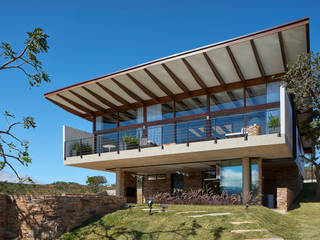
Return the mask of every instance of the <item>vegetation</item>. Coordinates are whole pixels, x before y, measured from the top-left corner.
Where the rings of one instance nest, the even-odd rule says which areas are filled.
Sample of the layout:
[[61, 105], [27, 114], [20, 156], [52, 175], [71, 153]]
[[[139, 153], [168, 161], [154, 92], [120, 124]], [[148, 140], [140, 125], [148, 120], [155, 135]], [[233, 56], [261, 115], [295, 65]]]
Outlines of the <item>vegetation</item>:
[[129, 135], [125, 135], [122, 137], [122, 141], [128, 145], [138, 145], [139, 142], [137, 137], [136, 137]]
[[278, 117], [276, 117], [271, 114], [269, 116], [268, 127], [271, 128], [275, 128], [280, 126], [280, 118]]
[[302, 156], [306, 163], [311, 164], [315, 167], [315, 173], [318, 185], [316, 193], [317, 197], [320, 198], [320, 155], [317, 153], [320, 149], [320, 53], [310, 53], [299, 56], [296, 62], [288, 67], [287, 73], [282, 78], [282, 85], [285, 86], [289, 94], [292, 94], [298, 111], [302, 113], [306, 113], [306, 119], [301, 124], [300, 130], [306, 139], [307, 140], [311, 141], [311, 153]]
[[85, 144], [76, 143], [72, 145], [72, 150], [75, 150], [77, 153], [78, 156], [80, 153], [85, 154], [91, 154], [92, 152], [92, 147], [88, 144], [89, 143]]
[[[72, 182], [57, 182], [50, 184], [42, 184], [44, 185], [36, 184], [11, 183], [4, 182], [0, 182], [0, 194], [21, 195], [52, 195], [75, 194], [90, 194], [95, 193], [91, 187]], [[115, 189], [112, 187], [102, 186], [98, 186], [98, 192], [104, 192], [110, 189]]]
[[91, 188], [94, 193], [95, 191], [95, 193], [99, 191], [99, 186], [103, 186], [103, 185], [107, 184], [107, 179], [103, 176], [93, 176], [91, 177], [87, 176], [86, 185], [87, 183], [90, 188]]
[[[162, 213], [154, 212], [150, 217], [147, 211], [141, 210], [148, 207], [145, 205], [135, 205], [132, 210], [121, 210], [108, 214], [101, 218], [89, 221], [61, 237], [62, 240], [85, 239], [155, 239], [221, 239], [225, 240], [238, 239], [250, 239], [271, 238], [280, 237], [287, 240], [304, 239], [318, 239], [320, 235], [319, 225], [320, 221], [319, 215], [320, 209], [320, 202], [314, 202], [314, 198], [310, 197], [314, 195], [315, 189], [315, 184], [306, 184], [304, 191], [295, 203], [292, 210], [288, 214], [282, 215], [262, 206], [250, 206], [246, 211], [243, 206], [219, 206], [175, 205], [169, 205], [168, 212]], [[208, 213], [232, 213], [231, 215], [194, 218], [187, 217], [192, 215], [205, 214]], [[263, 232], [256, 232], [237, 234], [230, 231], [239, 229], [263, 229], [267, 230]], [[251, 222], [247, 224], [233, 225], [230, 222], [246, 222]], [[154, 204], [154, 208], [160, 209], [160, 206]], [[202, 211], [200, 212], [190, 212], [192, 211]]]
[[[10, 70], [14, 69], [19, 70], [26, 76], [30, 87], [39, 86], [43, 82], [50, 82], [49, 75], [42, 69], [42, 62], [38, 60], [38, 55], [42, 53], [47, 53], [49, 47], [47, 43], [47, 39], [49, 36], [43, 32], [42, 28], [37, 28], [32, 32], [27, 32], [27, 38], [25, 42], [23, 50], [19, 53], [14, 50], [9, 43], [1, 42], [0, 47], [0, 57], [2, 57], [2, 63], [0, 63], [0, 71]], [[4, 114], [6, 122], [7, 128], [2, 130], [0, 128], [0, 171], [4, 169], [7, 165], [11, 169], [20, 181], [25, 181], [23, 180], [31, 181], [31, 178], [24, 179], [20, 177], [14, 166], [16, 161], [24, 166], [27, 166], [32, 162], [28, 152], [29, 148], [29, 142], [21, 139], [13, 133], [14, 128], [18, 126], [22, 126], [26, 129], [35, 128], [36, 126], [34, 118], [29, 116], [25, 117], [20, 121], [16, 121], [14, 115], [7, 111]]]
[[[184, 191], [181, 189], [173, 189], [175, 190], [173, 195], [169, 193], [158, 193], [153, 196], [154, 203], [179, 204], [200, 204], [205, 205], [203, 204], [210, 205], [210, 204], [217, 205], [238, 205], [243, 204], [243, 199], [240, 195], [234, 194], [229, 195], [225, 190], [220, 194], [215, 193], [211, 191], [200, 189], [196, 190]], [[252, 197], [251, 192], [248, 197], [248, 204], [252, 205], [257, 203], [257, 199]]]

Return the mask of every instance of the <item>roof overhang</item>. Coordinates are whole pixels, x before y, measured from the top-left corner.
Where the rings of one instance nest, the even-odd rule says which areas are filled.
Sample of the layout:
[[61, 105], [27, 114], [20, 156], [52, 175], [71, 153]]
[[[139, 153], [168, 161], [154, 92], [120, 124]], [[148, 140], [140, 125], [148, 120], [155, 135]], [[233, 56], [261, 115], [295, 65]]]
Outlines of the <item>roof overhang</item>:
[[309, 18], [304, 18], [299, 20], [236, 38], [195, 49], [163, 58], [90, 80], [44, 94], [47, 99], [67, 111], [90, 121], [97, 116], [107, 113], [126, 110], [142, 106], [146, 104], [152, 104], [204, 94], [208, 92], [214, 92], [237, 88], [250, 85], [272, 81], [272, 76], [284, 74], [287, 64], [293, 63], [298, 55], [308, 52], [310, 48], [309, 37]]

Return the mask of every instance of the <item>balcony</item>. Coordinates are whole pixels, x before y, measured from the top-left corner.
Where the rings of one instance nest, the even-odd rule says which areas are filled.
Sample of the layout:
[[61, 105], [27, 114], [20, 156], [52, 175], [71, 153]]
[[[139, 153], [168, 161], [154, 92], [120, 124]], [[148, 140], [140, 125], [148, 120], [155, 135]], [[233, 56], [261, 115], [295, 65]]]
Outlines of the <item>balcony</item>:
[[[250, 152], [250, 156], [261, 156], [261, 151], [267, 156], [271, 156], [276, 153], [281, 157], [288, 157], [291, 155], [290, 150], [286, 143], [286, 139], [281, 132], [280, 108], [248, 112], [245, 114], [235, 114], [224, 116], [212, 117], [211, 119], [203, 118], [190, 121], [179, 122], [161, 125], [157, 125], [125, 130], [99, 135], [65, 141], [64, 152], [65, 150], [65, 164], [72, 165], [103, 160], [108, 161], [135, 158], [148, 158], [161, 159], [165, 155], [169, 160], [170, 154], [174, 155], [192, 153], [192, 159], [202, 158], [201, 155], [209, 152], [216, 153], [209, 158], [220, 157], [224, 158], [237, 157], [241, 154]], [[283, 150], [272, 145], [280, 145], [285, 148]], [[261, 150], [261, 146], [268, 146]], [[199, 155], [193, 155], [197, 153], [198, 151]], [[242, 148], [246, 148], [245, 152]]]

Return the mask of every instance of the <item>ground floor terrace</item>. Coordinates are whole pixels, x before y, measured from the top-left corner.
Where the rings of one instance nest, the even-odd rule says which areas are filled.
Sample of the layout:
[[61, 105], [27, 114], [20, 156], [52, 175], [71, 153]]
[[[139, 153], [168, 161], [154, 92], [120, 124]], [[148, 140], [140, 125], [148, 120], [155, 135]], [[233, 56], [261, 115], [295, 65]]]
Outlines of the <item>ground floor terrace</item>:
[[302, 188], [302, 177], [293, 159], [288, 158], [284, 159], [275, 159], [247, 158], [224, 160], [188, 162], [176, 164], [161, 164], [149, 166], [139, 166], [131, 168], [120, 168], [116, 170], [117, 190], [117, 195], [125, 197], [127, 201], [132, 203], [137, 202], [137, 182], [142, 183], [142, 200], [145, 204], [148, 199], [154, 199], [160, 193], [175, 196], [184, 192], [189, 192], [202, 189], [206, 192], [217, 194], [225, 192], [229, 195], [234, 194], [238, 195], [241, 199], [242, 203], [250, 202], [264, 205], [271, 208], [275, 208], [287, 210], [294, 199]]

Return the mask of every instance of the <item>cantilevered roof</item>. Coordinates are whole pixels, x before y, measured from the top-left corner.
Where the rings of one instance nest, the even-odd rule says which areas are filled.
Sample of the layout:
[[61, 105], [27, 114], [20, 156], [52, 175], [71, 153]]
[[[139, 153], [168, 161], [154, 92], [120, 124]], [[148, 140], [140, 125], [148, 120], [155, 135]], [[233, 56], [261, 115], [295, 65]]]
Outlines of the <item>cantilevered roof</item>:
[[73, 85], [45, 94], [47, 99], [69, 112], [86, 119], [91, 120], [96, 116], [106, 113], [125, 110], [147, 104], [152, 104], [204, 94], [208, 92], [214, 92], [237, 88], [241, 86], [266, 82], [274, 75], [279, 75], [285, 73], [287, 64], [293, 63], [298, 55], [309, 51], [309, 17], [247, 35], [173, 55], [113, 73]]

